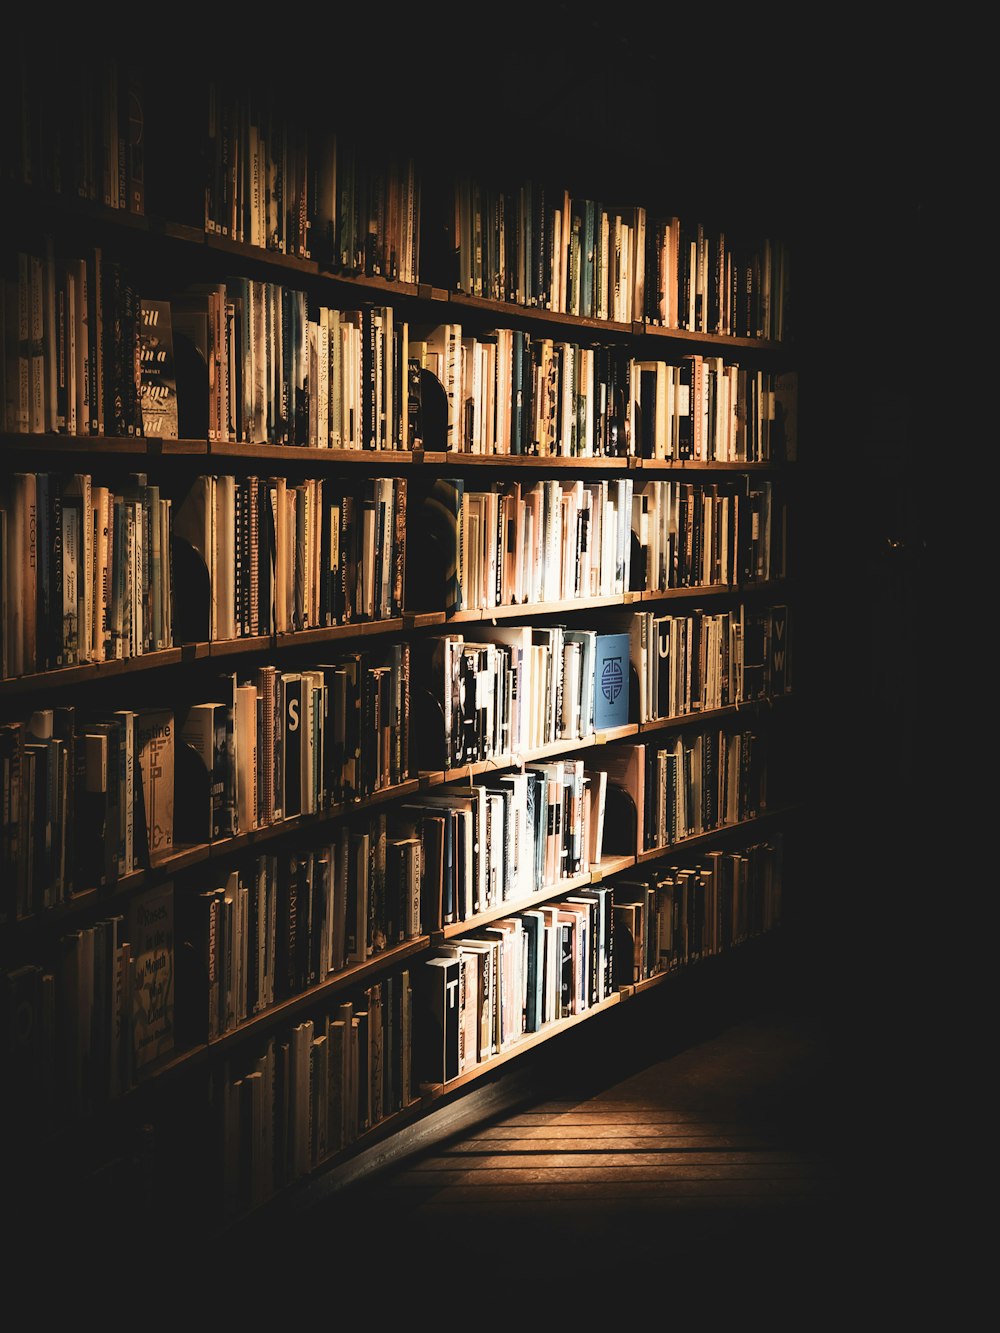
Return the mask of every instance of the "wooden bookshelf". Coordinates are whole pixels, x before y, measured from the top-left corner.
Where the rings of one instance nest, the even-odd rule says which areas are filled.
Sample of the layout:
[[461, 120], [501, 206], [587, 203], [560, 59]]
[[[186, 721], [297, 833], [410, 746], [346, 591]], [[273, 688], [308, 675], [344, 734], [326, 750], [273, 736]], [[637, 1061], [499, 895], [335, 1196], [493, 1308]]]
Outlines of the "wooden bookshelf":
[[[0, 985], [38, 987], [39, 1031], [43, 988], [50, 1018], [67, 1050], [79, 1045], [81, 1070], [91, 1065], [91, 1032], [103, 1043], [96, 1063], [103, 1077], [119, 1065], [128, 1080], [127, 1045], [121, 1049], [101, 1020], [86, 1032], [74, 1029], [73, 1006], [65, 1004], [65, 980], [77, 965], [91, 971], [77, 982], [84, 1009], [91, 1002], [117, 1014], [123, 1004], [127, 1029], [141, 1020], [122, 998], [136, 969], [128, 950], [113, 955], [114, 967], [98, 972], [87, 952], [110, 917], [127, 921], [142, 904], [169, 886], [173, 892], [169, 946], [166, 927], [157, 946], [165, 963], [169, 951], [175, 987], [171, 1019], [196, 1006], [207, 1015], [208, 969], [201, 951], [211, 936], [208, 925], [193, 925], [194, 904], [221, 893], [218, 922], [210, 930], [225, 934], [237, 962], [225, 973], [232, 992], [217, 1001], [241, 1017], [208, 1040], [182, 1043], [179, 1037], [108, 1103], [77, 1086], [66, 1102], [71, 1135], [98, 1153], [129, 1123], [167, 1123], [179, 1089], [193, 1104], [204, 1094], [203, 1121], [219, 1131], [231, 1109], [220, 1089], [255, 1086], [256, 1061], [271, 1060], [307, 1020], [316, 1019], [315, 1035], [329, 1039], [315, 1055], [317, 1070], [330, 1055], [340, 1005], [353, 1004], [354, 1022], [360, 1014], [378, 1015], [378, 1004], [391, 993], [402, 998], [378, 1040], [394, 1041], [392, 1075], [400, 1102], [353, 1140], [312, 1162], [291, 1187], [369, 1148], [550, 1039], [663, 982], [665, 974], [616, 987], [598, 1002], [559, 1019], [551, 1019], [443, 1083], [423, 1076], [427, 994], [424, 986], [432, 954], [471, 931], [595, 885], [609, 911], [614, 911], [614, 884], [626, 872], [639, 877], [657, 863], [754, 840], [791, 822], [795, 808], [770, 807], [755, 818], [649, 850], [620, 850], [628, 841], [620, 804], [614, 829], [606, 824], [601, 862], [439, 929], [428, 929], [426, 900], [419, 930], [406, 928], [411, 938], [381, 946], [376, 940], [394, 912], [412, 911], [423, 888], [426, 850], [404, 852], [412, 877], [402, 885], [389, 873], [389, 844], [406, 843], [396, 821], [403, 807], [425, 794], [430, 804], [503, 773], [563, 758], [599, 772], [602, 756], [634, 755], [636, 745], [654, 746], [658, 737], [705, 724], [763, 726], [777, 700], [761, 698], [639, 723], [636, 719], [583, 736], [561, 735], [536, 748], [509, 747], [494, 757], [454, 767], [438, 765], [448, 750], [433, 746], [422, 755], [416, 711], [432, 707], [431, 701], [417, 694], [416, 651], [437, 633], [465, 635], [472, 642], [477, 627], [542, 621], [585, 626], [610, 624], [610, 614], [674, 608], [679, 617], [699, 612], [702, 606], [724, 615], [736, 599], [786, 598], [792, 581], [771, 572], [758, 579], [680, 585], [660, 590], [629, 587], [617, 594], [469, 608], [450, 614], [432, 608], [446, 601], [421, 584], [427, 537], [411, 504], [417, 487], [462, 477], [467, 491], [516, 481], [521, 487], [552, 480], [552, 490], [582, 478], [597, 493], [618, 484], [620, 496], [683, 478], [701, 503], [739, 492], [738, 477], [753, 477], [755, 491], [787, 501], [790, 513], [796, 496], [778, 491], [795, 464], [771, 447], [766, 404], [775, 382], [760, 380], [760, 420], [739, 428], [761, 438], [727, 451], [699, 437], [699, 457], [684, 455], [694, 450], [694, 407], [682, 408], [679, 386], [671, 457], [643, 457], [642, 414], [652, 409], [640, 398], [638, 363], [657, 361], [677, 367], [703, 354], [764, 375], [795, 367], [795, 346], [773, 339], [710, 332], [703, 328], [663, 327], [653, 317], [640, 287], [630, 292], [632, 319], [605, 319], [548, 308], [545, 296], [529, 302], [499, 301], [456, 289], [455, 263], [459, 270], [467, 256], [451, 235], [444, 246], [441, 218], [456, 223], [455, 200], [430, 194], [435, 174], [428, 170], [422, 196], [405, 201], [405, 171], [390, 179], [399, 163], [363, 163], [364, 170], [379, 173], [376, 197], [350, 201], [347, 154], [338, 154], [337, 245], [331, 242], [333, 220], [320, 200], [324, 188], [330, 201], [332, 164], [310, 158], [300, 181], [276, 173], [298, 171], [298, 162], [315, 153], [312, 125], [304, 138], [301, 126], [290, 122], [286, 130], [300, 152], [267, 161], [266, 135], [257, 140], [264, 212], [257, 212], [247, 183], [224, 175], [235, 156], [220, 119], [205, 137], [209, 87], [201, 85], [185, 90], [191, 107], [198, 106], [197, 118], [173, 117], [177, 94], [146, 101], [151, 127], [167, 135], [169, 150], [161, 161], [154, 157], [157, 137], [140, 174], [124, 146], [112, 172], [110, 125], [94, 125], [83, 108], [80, 131], [100, 161], [107, 152], [108, 169], [100, 181], [80, 171], [80, 191], [93, 190], [93, 198], [54, 192], [51, 162], [20, 161], [18, 153], [45, 152], [45, 135], [11, 135], [20, 141], [6, 183], [11, 189], [5, 203], [13, 224], [0, 259], [0, 327], [5, 335], [4, 375], [16, 372], [17, 391], [0, 398], [0, 511], [11, 548], [17, 537], [31, 553], [0, 548], [0, 639], [5, 658], [21, 664], [62, 660], [53, 647], [62, 632], [71, 652], [73, 629], [59, 627], [58, 595], [63, 595], [66, 625], [91, 614], [95, 625], [79, 629], [88, 651], [102, 642], [102, 597], [121, 606], [131, 596], [126, 618], [153, 616], [154, 599], [169, 587], [176, 641], [183, 610], [193, 612], [182, 640], [154, 651], [0, 676], [0, 759], [6, 763], [0, 794], [23, 782], [26, 813], [13, 814], [9, 796], [0, 808]], [[350, 718], [337, 717], [335, 726], [331, 682], [324, 681], [313, 730], [303, 744], [300, 729], [306, 710], [293, 718], [286, 697], [277, 696], [274, 712], [282, 751], [276, 764], [261, 752], [272, 721], [261, 692], [258, 713], [240, 736], [237, 720], [226, 718], [227, 734], [215, 747], [227, 755], [205, 784], [207, 800], [222, 801], [227, 813], [252, 782], [255, 802], [269, 784], [328, 784], [329, 791], [352, 789], [345, 775], [351, 763], [364, 772], [370, 761], [381, 774], [374, 789], [354, 774], [354, 789], [370, 790], [364, 799], [337, 802], [323, 798], [314, 812], [261, 823], [212, 840], [173, 846], [168, 854], [148, 860], [98, 888], [95, 875], [73, 864], [85, 831], [104, 828], [104, 850], [127, 846], [128, 814], [142, 821], [148, 799], [137, 753], [131, 770], [141, 772], [127, 809], [127, 780], [112, 773], [113, 750], [87, 744], [105, 734], [93, 729], [113, 712], [161, 707], [170, 713], [177, 748], [187, 743], [178, 735], [187, 710], [195, 704], [230, 706], [220, 698], [225, 682], [257, 686], [257, 671], [274, 666], [282, 681], [302, 677], [317, 662], [334, 671], [340, 661], [364, 654], [358, 674], [372, 669], [377, 685], [368, 681], [349, 697]], [[435, 417], [435, 393], [449, 390], [420, 380], [431, 364], [403, 364], [404, 347], [428, 344], [418, 330], [458, 324], [466, 335], [492, 347], [503, 333], [527, 340], [521, 390], [526, 399], [536, 393], [533, 371], [541, 342], [593, 352], [596, 381], [575, 385], [565, 367], [551, 373], [567, 397], [557, 421], [549, 403], [552, 433], [561, 435], [557, 453], [534, 439], [514, 445], [515, 425], [492, 423], [512, 452], [478, 453], [472, 424], [472, 369], [467, 383], [453, 390], [447, 429]], [[31, 548], [25, 516], [10, 486], [16, 476], [61, 478], [93, 474], [113, 493], [120, 478], [147, 474], [160, 499], [170, 499], [172, 527], [169, 552], [154, 544], [147, 495], [130, 519], [139, 525], [139, 537], [108, 539], [129, 541], [128, 592], [121, 549], [103, 563], [95, 552], [104, 535], [81, 505], [75, 562], [63, 563], [63, 528], [52, 531], [60, 506], [33, 515], [35, 542]], [[187, 431], [181, 438], [142, 433], [142, 301], [172, 303], [178, 421], [186, 419]], [[212, 558], [199, 549], [177, 514], [191, 488], [208, 476], [236, 487], [273, 481], [277, 490], [241, 491], [235, 534], [223, 531], [218, 509], [211, 517]], [[272, 982], [278, 952], [294, 957], [292, 992], [254, 1011], [248, 998], [251, 977], [259, 983], [270, 966]], [[72, 419], [65, 399], [78, 373], [87, 376], [76, 402], [93, 407], [90, 394], [100, 394], [102, 434], [67, 434], [59, 427]], [[93, 288], [85, 321], [81, 309], [72, 335], [87, 339], [88, 354], [71, 368], [56, 312], [65, 319], [83, 284]], [[344, 342], [333, 346], [332, 323], [317, 312], [350, 312], [360, 328], [376, 311], [391, 309], [395, 342], [366, 325], [363, 337], [338, 324]], [[29, 718], [43, 725], [48, 710], [74, 710], [72, 744], [48, 746], [28, 732]], [[372, 936], [349, 946], [339, 940], [343, 957], [369, 951], [363, 962], [331, 967], [317, 984], [299, 985], [303, 976], [323, 972], [312, 953], [329, 959], [337, 931]], [[408, 225], [421, 231], [421, 262], [412, 281], [387, 278], [381, 272], [407, 272], [404, 239]], [[402, 535], [407, 574], [418, 571], [413, 593], [407, 580], [396, 582], [396, 565], [379, 566], [384, 551]], [[268, 234], [268, 245], [252, 244], [216, 229], [218, 216], [230, 209], [246, 234]], [[240, 99], [226, 106], [240, 126], [240, 154], [246, 155], [252, 112]], [[185, 762], [175, 772], [175, 807], [202, 772]], [[383, 500], [372, 500], [372, 488], [391, 482], [412, 508], [394, 510]], [[346, 495], [379, 505], [368, 529], [358, 508], [350, 529]], [[263, 633], [208, 639], [206, 624], [263, 628]], [[212, 559], [224, 570], [232, 559], [234, 589], [211, 586]], [[361, 620], [337, 599], [356, 596], [357, 604], [393, 612]], [[243, 617], [216, 618], [212, 602], [243, 599]], [[178, 315], [182, 295], [206, 297], [187, 327]], [[733, 560], [695, 567], [754, 571], [755, 565], [738, 566], [733, 528], [726, 527]], [[642, 544], [629, 512], [615, 513], [625, 530], [624, 548]], [[618, 581], [548, 583], [550, 588], [623, 586]], [[77, 1077], [61, 1065], [52, 1064], [54, 1086], [65, 1092], [63, 1081]], [[493, 856], [485, 830], [478, 830], [475, 856]], [[362, 441], [362, 447], [319, 447], [304, 440]], [[233, 760], [251, 736], [254, 768]], [[321, 614], [302, 611], [306, 596], [327, 599]], [[757, 292], [762, 310], [778, 309], [778, 294]], [[125, 195], [147, 185], [148, 212]], [[390, 656], [410, 646], [414, 663], [403, 681], [403, 659]], [[405, 903], [387, 903], [387, 886], [411, 893]], [[39, 631], [37, 655], [24, 649], [34, 621]], [[689, 534], [674, 531], [671, 560], [680, 563], [681, 540]], [[277, 629], [278, 578], [288, 616]], [[267, 587], [273, 619], [253, 599]], [[359, 235], [345, 240], [356, 203]], [[338, 622], [291, 630], [289, 626], [329, 618]], [[218, 1197], [209, 1197], [206, 1212], [225, 1213]], [[342, 268], [336, 257], [341, 243], [353, 252]], [[597, 367], [598, 354], [614, 359], [614, 371]], [[42, 1138], [32, 1150], [44, 1155], [55, 1137]], [[322, 408], [330, 414], [310, 434], [308, 427]], [[793, 707], [790, 687], [781, 696], [781, 713]], [[377, 693], [388, 676], [399, 696]], [[266, 535], [251, 536], [251, 509]], [[529, 285], [544, 269], [524, 266]], [[121, 190], [123, 207], [101, 202]], [[142, 845], [142, 822], [131, 826], [139, 849]], [[577, 570], [587, 547], [576, 537]], [[21, 318], [25, 306], [30, 336], [22, 336]], [[606, 558], [628, 562], [615, 546]], [[746, 531], [758, 520], [741, 511]], [[106, 380], [98, 384], [97, 348]], [[26, 78], [33, 99], [45, 96]], [[26, 127], [39, 102], [25, 108]], [[404, 1031], [413, 1039], [404, 1061]], [[114, 435], [115, 420], [132, 423]], [[286, 509], [279, 514], [277, 494], [284, 494]], [[186, 369], [178, 352], [194, 355]], [[306, 498], [306, 486], [318, 485], [314, 498]], [[26, 1104], [37, 1095], [34, 1087], [24, 1092]], [[353, 1026], [337, 1034], [353, 1041]], [[207, 595], [208, 619], [198, 614]], [[317, 1092], [307, 1073], [308, 1097]], [[552, 679], [561, 678], [562, 664], [555, 665]], [[17, 654], [11, 648], [11, 633], [17, 634]], [[11, 338], [12, 321], [18, 320], [17, 337]], [[774, 517], [775, 546], [781, 523]], [[651, 183], [637, 181], [637, 195]], [[63, 830], [80, 835], [76, 845]], [[385, 770], [401, 780], [385, 781]]]

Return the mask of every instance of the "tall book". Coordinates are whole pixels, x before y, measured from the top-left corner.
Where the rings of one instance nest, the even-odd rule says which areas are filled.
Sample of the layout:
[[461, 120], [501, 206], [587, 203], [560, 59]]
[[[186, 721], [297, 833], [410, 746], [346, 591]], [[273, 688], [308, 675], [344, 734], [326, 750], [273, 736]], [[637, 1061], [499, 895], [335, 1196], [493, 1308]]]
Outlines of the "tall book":
[[594, 729], [599, 732], [625, 725], [629, 722], [630, 676], [630, 642], [628, 633], [597, 634], [595, 650], [593, 685], [594, 711]]
[[148, 437], [176, 439], [178, 435], [178, 406], [170, 302], [145, 299], [141, 301], [139, 329], [140, 381], [139, 404], [143, 434]]
[[459, 1004], [461, 979], [461, 960], [456, 957], [433, 957], [425, 961], [424, 977], [426, 992], [422, 1004], [422, 1014], [425, 1025], [422, 1046], [422, 1071], [426, 1080], [432, 1083], [446, 1083], [457, 1077], [461, 1071], [460, 1047], [461, 1037], [461, 1017]]

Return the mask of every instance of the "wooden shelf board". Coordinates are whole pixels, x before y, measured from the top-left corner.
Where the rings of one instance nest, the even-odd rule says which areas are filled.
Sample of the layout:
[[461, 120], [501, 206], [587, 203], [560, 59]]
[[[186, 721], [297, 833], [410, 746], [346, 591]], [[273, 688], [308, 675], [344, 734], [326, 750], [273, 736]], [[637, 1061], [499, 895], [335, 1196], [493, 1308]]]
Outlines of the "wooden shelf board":
[[0, 680], [0, 697], [74, 686], [94, 680], [115, 677], [125, 674], [179, 664], [184, 658], [183, 647], [173, 647], [122, 659], [115, 658], [104, 661], [57, 668]]
[[630, 854], [611, 854], [602, 858], [601, 862], [591, 870], [591, 883], [597, 883], [606, 880], [612, 876], [632, 867], [636, 864], [636, 857]]
[[553, 311], [539, 306], [531, 306], [468, 295], [464, 293], [454, 291], [449, 293], [449, 303], [454, 306], [495, 314], [503, 327], [503, 320], [518, 322], [529, 320], [589, 332], [597, 331], [603, 335], [633, 335], [633, 324], [624, 323]]
[[579, 458], [549, 455], [520, 455], [500, 453], [490, 455], [465, 453], [454, 451], [426, 451], [423, 456], [425, 464], [433, 466], [449, 466], [457, 468], [476, 468], [481, 467], [509, 469], [566, 470], [627, 470], [629, 459], [622, 457], [587, 457]]
[[620, 995], [616, 992], [604, 1000], [581, 1013], [549, 1023], [538, 1032], [524, 1035], [508, 1049], [474, 1066], [447, 1083], [421, 1085], [421, 1091], [427, 1103], [432, 1103], [470, 1084], [535, 1047], [617, 1005], [620, 1001]]
[[307, 629], [277, 634], [275, 642], [276, 648], [292, 647], [325, 642], [399, 632], [404, 629], [404, 621], [402, 617], [379, 620], [350, 622], [346, 624]]
[[[702, 710], [693, 710], [692, 712], [671, 717], [654, 719], [639, 724], [639, 730], [642, 735], [681, 728], [698, 722], [715, 720], [736, 715], [742, 710], [735, 705], [728, 705], [717, 708]], [[749, 702], [740, 707], [750, 708]]]
[[726, 838], [742, 830], [751, 830], [767, 820], [794, 814], [797, 806], [785, 806], [780, 808], [762, 811], [757, 815], [749, 819], [730, 824], [724, 824], [706, 832], [681, 839], [672, 844], [639, 852], [636, 858], [636, 863], [643, 863], [667, 856], [677, 854], [683, 855], [689, 849], [705, 845], [721, 838]]
[[204, 243], [209, 249], [221, 251], [226, 254], [264, 264], [270, 267], [311, 277], [319, 276], [319, 268], [317, 262], [311, 259], [235, 240], [225, 235], [215, 232], [207, 231], [203, 233]]
[[665, 327], [647, 322], [643, 326], [643, 335], [665, 340], [688, 344], [703, 344], [718, 348], [740, 349], [771, 352], [790, 351], [789, 346], [785, 343], [725, 334], [699, 332], [683, 329]]
[[253, 459], [266, 459], [274, 461], [320, 463], [338, 466], [363, 467], [380, 466], [384, 464], [408, 465], [414, 462], [414, 452], [407, 450], [384, 449], [380, 450], [335, 448], [263, 443], [224, 442], [210, 442], [208, 449], [210, 456]]
[[531, 618], [574, 611], [623, 605], [623, 593], [606, 596], [564, 599], [560, 601], [501, 605], [458, 611], [446, 619], [446, 624], [489, 623], [500, 619]]
[[692, 473], [717, 472], [777, 472], [790, 465], [782, 461], [738, 462], [718, 460], [691, 460], [635, 458], [631, 461], [634, 469], [644, 471], [662, 471]]

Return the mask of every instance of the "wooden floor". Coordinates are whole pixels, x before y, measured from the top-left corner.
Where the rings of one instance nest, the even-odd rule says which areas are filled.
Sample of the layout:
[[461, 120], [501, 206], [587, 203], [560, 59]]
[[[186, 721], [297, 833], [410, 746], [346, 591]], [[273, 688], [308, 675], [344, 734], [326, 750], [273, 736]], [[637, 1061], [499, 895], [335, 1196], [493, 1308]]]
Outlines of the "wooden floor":
[[[205, 1319], [287, 1325], [307, 1319], [335, 1329], [419, 1329], [439, 1325], [552, 1333], [642, 1323], [728, 1329], [733, 1316], [756, 1327], [804, 1330], [897, 1326], [908, 1301], [925, 1314], [937, 1268], [922, 1259], [930, 1233], [923, 1196], [933, 1166], [946, 1158], [926, 1137], [919, 1104], [886, 1094], [890, 1042], [879, 1037], [860, 1059], [848, 991], [784, 973], [767, 955], [722, 987], [710, 969], [612, 1008], [510, 1063], [496, 1082], [497, 1108], [471, 1116], [463, 1096], [425, 1139], [382, 1168], [332, 1183], [325, 1172], [302, 1197], [255, 1217], [225, 1244], [184, 1243], [189, 1219], [171, 1230], [180, 1253], [154, 1251], [158, 1313], [175, 1306]], [[122, 1219], [121, 1233], [141, 1248], [145, 1219]]]
[[819, 1327], [837, 1306], [847, 1313], [858, 1290], [884, 1282], [897, 1235], [897, 1178], [865, 1146], [866, 1128], [879, 1134], [880, 1117], [846, 1069], [827, 1013], [768, 994], [739, 1019], [706, 1010], [703, 1033], [673, 1032], [669, 999], [647, 1010], [637, 1028], [606, 1028], [550, 1056], [536, 1071], [545, 1095], [462, 1131], [313, 1207], [282, 1232], [289, 1249], [308, 1269], [331, 1257], [386, 1301], [407, 1305], [406, 1292], [488, 1290], [484, 1318], [531, 1293], [531, 1311], [559, 1315], [572, 1287], [575, 1312], [604, 1318], [665, 1315], [702, 1303], [717, 1310], [771, 1289], [777, 1272], [784, 1274], [781, 1292], [790, 1314], [802, 1298], [822, 1306], [803, 1327]]

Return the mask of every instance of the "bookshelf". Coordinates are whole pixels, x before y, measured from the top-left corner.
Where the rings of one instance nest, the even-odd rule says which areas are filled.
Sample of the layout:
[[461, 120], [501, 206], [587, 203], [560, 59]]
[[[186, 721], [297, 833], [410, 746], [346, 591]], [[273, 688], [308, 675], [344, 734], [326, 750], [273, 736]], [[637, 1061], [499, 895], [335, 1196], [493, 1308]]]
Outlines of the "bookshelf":
[[[222, 79], [196, 79], [178, 123], [161, 124], [157, 73], [127, 59], [72, 78], [58, 61], [18, 110], [2, 163], [11, 197], [3, 252], [4, 414], [0, 439], [4, 672], [0, 678], [0, 753], [4, 766], [0, 980], [16, 1087], [8, 1138], [85, 1194], [93, 1177], [118, 1180], [124, 1201], [152, 1191], [180, 1216], [194, 1197], [208, 1237], [247, 1221], [265, 1204], [451, 1101], [513, 1060], [684, 969], [778, 928], [782, 913], [784, 837], [798, 810], [782, 767], [797, 708], [781, 637], [794, 622], [795, 536], [794, 344], [781, 333], [784, 250], [728, 249], [721, 230], [690, 232], [695, 255], [715, 254], [721, 276], [678, 318], [661, 313], [638, 274], [654, 253], [639, 180], [620, 231], [619, 317], [590, 313], [610, 299], [614, 247], [594, 250], [586, 299], [551, 265], [583, 263], [569, 238], [547, 251], [533, 222], [619, 227], [583, 189], [521, 210], [544, 279], [531, 304], [460, 289], [475, 262], [439, 222], [457, 211], [440, 177], [384, 134], [377, 145], [341, 132], [293, 98], [246, 101]], [[433, 976], [479, 999], [466, 1027], [435, 1033]], [[153, 307], [173, 326], [174, 374], [165, 387], [146, 360]], [[593, 661], [612, 636], [626, 641], [607, 695], [619, 708], [602, 719]], [[342, 262], [341, 230], [371, 204], [377, 223]], [[683, 281], [677, 228], [661, 286], [679, 303]], [[746, 334], [739, 273], [752, 285], [761, 336]], [[170, 435], [142, 432], [165, 403], [175, 412]], [[445, 486], [455, 506], [443, 528], [427, 519]], [[129, 86], [149, 131], [130, 142]], [[511, 251], [517, 202], [530, 185], [525, 175], [508, 196]], [[143, 745], [170, 732], [169, 765]], [[492, 1011], [475, 988], [492, 967]], [[646, 614], [660, 651], [632, 630]], [[640, 803], [638, 771], [663, 808]], [[127, 746], [122, 714], [135, 714], [136, 741]], [[458, 644], [447, 668], [437, 658], [445, 639]], [[207, 354], [183, 367], [181, 346]], [[557, 974], [563, 944], [577, 961]], [[79, 527], [62, 517], [78, 499]]]

